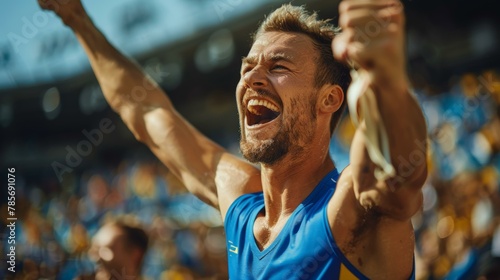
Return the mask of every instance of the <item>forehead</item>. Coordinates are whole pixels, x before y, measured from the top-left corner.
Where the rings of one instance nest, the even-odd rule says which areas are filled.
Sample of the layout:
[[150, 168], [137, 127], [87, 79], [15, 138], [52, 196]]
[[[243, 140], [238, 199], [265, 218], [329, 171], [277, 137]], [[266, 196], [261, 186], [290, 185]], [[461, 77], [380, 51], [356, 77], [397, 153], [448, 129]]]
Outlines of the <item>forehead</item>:
[[[292, 60], [309, 57], [316, 58], [316, 52], [312, 39], [307, 36], [308, 35], [298, 33], [278, 32], [264, 32], [258, 36], [252, 46], [251, 50], [249, 51], [248, 58], [257, 58], [261, 56], [267, 59], [272, 56], [277, 55], [283, 56]], [[310, 56], [312, 52], [315, 56]]]

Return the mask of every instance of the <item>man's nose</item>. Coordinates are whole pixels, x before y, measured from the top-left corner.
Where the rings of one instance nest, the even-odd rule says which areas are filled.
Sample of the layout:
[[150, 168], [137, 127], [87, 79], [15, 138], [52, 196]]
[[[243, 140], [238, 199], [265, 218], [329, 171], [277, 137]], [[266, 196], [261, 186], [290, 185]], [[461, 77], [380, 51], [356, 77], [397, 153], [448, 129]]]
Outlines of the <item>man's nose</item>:
[[256, 66], [251, 70], [247, 72], [244, 74], [244, 78], [245, 86], [246, 86], [255, 90], [256, 89], [267, 87], [268, 83], [266, 74], [266, 70], [262, 67], [260, 66]]

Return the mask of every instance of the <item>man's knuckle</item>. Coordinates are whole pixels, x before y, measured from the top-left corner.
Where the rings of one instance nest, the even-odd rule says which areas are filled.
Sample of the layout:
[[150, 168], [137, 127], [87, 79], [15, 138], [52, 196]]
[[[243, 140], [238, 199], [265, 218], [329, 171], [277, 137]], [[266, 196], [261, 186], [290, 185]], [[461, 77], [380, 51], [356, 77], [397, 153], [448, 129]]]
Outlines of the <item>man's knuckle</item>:
[[352, 6], [350, 2], [346, 1], [342, 1], [339, 5], [339, 11], [341, 12], [345, 12], [351, 9]]

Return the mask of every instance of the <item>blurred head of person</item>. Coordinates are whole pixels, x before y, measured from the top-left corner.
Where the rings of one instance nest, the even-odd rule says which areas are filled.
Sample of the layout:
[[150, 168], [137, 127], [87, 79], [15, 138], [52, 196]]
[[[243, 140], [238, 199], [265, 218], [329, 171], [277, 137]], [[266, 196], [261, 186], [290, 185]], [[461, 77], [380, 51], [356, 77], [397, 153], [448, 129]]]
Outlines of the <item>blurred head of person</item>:
[[97, 264], [97, 269], [95, 273], [95, 279], [136, 279], [140, 276], [144, 257], [148, 247], [148, 236], [142, 228], [135, 226], [129, 225], [121, 221], [116, 221], [108, 223], [101, 227], [93, 238], [89, 254], [90, 258], [94, 260]]

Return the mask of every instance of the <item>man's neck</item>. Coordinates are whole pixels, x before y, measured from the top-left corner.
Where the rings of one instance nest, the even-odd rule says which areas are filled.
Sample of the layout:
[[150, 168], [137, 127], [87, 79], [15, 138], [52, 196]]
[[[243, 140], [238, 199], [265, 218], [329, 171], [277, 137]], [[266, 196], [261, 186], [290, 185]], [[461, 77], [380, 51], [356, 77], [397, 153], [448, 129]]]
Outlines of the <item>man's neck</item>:
[[335, 166], [331, 158], [327, 154], [324, 158], [314, 161], [312, 156], [308, 157], [308, 161], [304, 160], [300, 162], [286, 163], [291, 161], [285, 159], [271, 166], [262, 165], [261, 170], [262, 186], [264, 195], [266, 224], [271, 227], [283, 219], [287, 219], [288, 217], [296, 208], [313, 190], [317, 185]]

